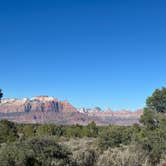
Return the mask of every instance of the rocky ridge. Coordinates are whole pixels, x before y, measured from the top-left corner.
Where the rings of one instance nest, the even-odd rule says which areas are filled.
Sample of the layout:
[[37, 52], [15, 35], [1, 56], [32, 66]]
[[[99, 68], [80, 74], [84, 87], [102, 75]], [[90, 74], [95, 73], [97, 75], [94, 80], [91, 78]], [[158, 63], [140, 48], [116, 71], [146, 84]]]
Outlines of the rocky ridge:
[[7, 119], [20, 123], [46, 123], [69, 124], [75, 124], [77, 123], [85, 125], [91, 121], [94, 121], [99, 125], [117, 124], [122, 125], [129, 125], [134, 123], [138, 123], [139, 119], [142, 114], [142, 110], [141, 109], [133, 112], [128, 110], [113, 111], [109, 109], [105, 111], [101, 110], [98, 106], [92, 109], [80, 108], [78, 109], [73, 106], [67, 101], [62, 101], [57, 99], [53, 97], [43, 96], [39, 96], [30, 99], [26, 98], [20, 99], [2, 99], [2, 101], [0, 104], [0, 119]]

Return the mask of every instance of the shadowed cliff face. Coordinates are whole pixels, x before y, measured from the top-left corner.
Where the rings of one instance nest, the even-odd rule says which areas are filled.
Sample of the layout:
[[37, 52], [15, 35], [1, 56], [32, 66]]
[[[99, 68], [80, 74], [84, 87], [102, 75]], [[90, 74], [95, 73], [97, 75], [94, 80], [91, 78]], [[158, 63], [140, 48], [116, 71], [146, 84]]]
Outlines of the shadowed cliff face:
[[42, 96], [38, 96], [40, 97], [35, 97], [31, 99], [23, 98], [25, 99], [3, 99], [1, 104], [0, 105], [0, 113], [4, 113], [23, 112], [59, 112], [77, 112], [76, 108], [74, 108], [71, 104], [66, 101], [60, 101], [52, 97]]
[[98, 107], [93, 108], [95, 109], [87, 109], [83, 108], [81, 109], [77, 109], [73, 106], [67, 101], [61, 101], [53, 97], [43, 96], [39, 96], [29, 99], [26, 98], [22, 99], [3, 99], [1, 103], [0, 104], [0, 119], [7, 119], [21, 123], [46, 123], [69, 124], [75, 124], [77, 123], [85, 125], [90, 122], [93, 121], [100, 125], [114, 124], [125, 125], [129, 125], [135, 123], [137, 123], [142, 113], [142, 110], [140, 110], [133, 112], [125, 110], [118, 111], [114, 112], [111, 110], [103, 111]]

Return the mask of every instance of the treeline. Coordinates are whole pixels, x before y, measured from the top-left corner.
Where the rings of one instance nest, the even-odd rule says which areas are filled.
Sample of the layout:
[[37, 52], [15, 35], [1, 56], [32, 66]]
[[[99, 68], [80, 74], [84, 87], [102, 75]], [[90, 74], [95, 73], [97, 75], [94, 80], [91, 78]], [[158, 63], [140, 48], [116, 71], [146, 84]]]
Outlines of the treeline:
[[[52, 136], [56, 137], [77, 138], [89, 137], [94, 138], [103, 137], [107, 136], [115, 138], [117, 140], [121, 140], [121, 142], [126, 142], [124, 143], [130, 142], [132, 137], [136, 131], [135, 129], [139, 126], [136, 124], [132, 126], [116, 126], [112, 125], [106, 126], [97, 126], [95, 122], [91, 122], [86, 126], [79, 125], [79, 124], [67, 126], [65, 125], [45, 124], [20, 124], [11, 122], [7, 120], [1, 120], [0, 123], [0, 143], [7, 143], [15, 141], [20, 141], [25, 140], [29, 138], [35, 137]], [[111, 135], [108, 134], [112, 133], [111, 134]]]
[[18, 124], [4, 120], [0, 121], [0, 165], [3, 166], [73, 166], [166, 166], [166, 88], [158, 89], [147, 99], [145, 108], [139, 124], [135, 124], [132, 126], [116, 126], [112, 125], [106, 126], [96, 126], [95, 122], [91, 122], [86, 126], [82, 126], [78, 124], [69, 126], [50, 124]]

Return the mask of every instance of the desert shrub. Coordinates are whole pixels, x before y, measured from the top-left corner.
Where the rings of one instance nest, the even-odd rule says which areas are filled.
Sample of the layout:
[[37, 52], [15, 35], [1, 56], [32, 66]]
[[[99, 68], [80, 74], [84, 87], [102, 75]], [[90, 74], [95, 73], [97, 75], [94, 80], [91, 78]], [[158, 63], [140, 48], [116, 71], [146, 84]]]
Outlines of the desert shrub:
[[114, 126], [108, 126], [110, 127], [105, 127], [102, 131], [99, 136], [98, 143], [99, 147], [101, 147], [103, 149], [118, 147], [123, 144], [124, 145], [130, 144], [132, 140], [133, 135], [133, 131], [135, 131], [130, 127]]
[[160, 162], [156, 165], [159, 166], [166, 166], [166, 155], [164, 153], [161, 157]]
[[100, 152], [98, 150], [96, 143], [96, 138], [93, 138], [86, 137], [82, 138], [70, 138], [70, 139], [66, 141], [62, 141], [61, 144], [64, 144], [70, 148], [73, 154], [73, 158], [76, 162], [77, 166], [91, 166], [95, 165], [96, 162]]
[[69, 126], [65, 126], [64, 129], [64, 136], [68, 137], [69, 138], [73, 138], [77, 137], [81, 138], [86, 137], [97, 137], [98, 135], [98, 128], [100, 127], [97, 127], [95, 122], [92, 121], [92, 122], [87, 125], [88, 126], [83, 126], [78, 124]]
[[100, 155], [98, 161], [96, 165], [99, 166], [143, 166], [143, 165], [146, 161], [146, 155], [142, 150], [137, 147], [133, 146], [128, 146], [124, 147], [123, 145], [123, 147], [111, 149], [107, 149], [107, 150], [103, 152], [104, 153]]
[[57, 165], [61, 166], [68, 165], [74, 165], [74, 163], [72, 160], [71, 156], [71, 152], [64, 147], [64, 146], [57, 144], [55, 140], [50, 138], [36, 138], [21, 142], [17, 142], [6, 145], [3, 145], [0, 149], [0, 160], [1, 166], [36, 166]]
[[25, 124], [27, 125], [23, 125], [22, 128], [22, 133], [23, 133], [25, 138], [29, 138], [34, 137], [36, 132], [36, 128], [35, 128], [34, 124]]
[[57, 136], [59, 137], [64, 135], [64, 127], [62, 126], [58, 126], [54, 125], [52, 131], [52, 135]]
[[166, 131], [162, 130], [159, 128], [158, 128], [154, 130], [142, 130], [142, 137], [139, 138], [139, 140], [137, 140], [136, 144], [140, 145], [144, 151], [148, 154], [148, 159], [149, 165], [153, 165], [152, 166], [156, 165], [160, 162], [160, 158], [161, 160], [163, 154], [166, 154]]
[[7, 120], [1, 120], [0, 123], [0, 143], [11, 142], [15, 141], [18, 137], [17, 130], [17, 129], [14, 123]]
[[65, 126], [65, 131], [64, 135], [69, 138], [73, 138], [77, 137], [82, 138], [83, 136], [83, 126], [77, 124], [75, 125], [69, 126]]
[[78, 166], [95, 166], [98, 158], [98, 152], [94, 149], [82, 149], [84, 150], [79, 150], [74, 157], [75, 160]]
[[53, 135], [53, 126], [49, 124], [40, 124], [36, 129], [36, 135], [38, 136], [42, 136], [46, 135], [50, 136]]
[[92, 137], [97, 137], [98, 135], [98, 127], [97, 127], [95, 122], [93, 120], [92, 122], [88, 124], [86, 128], [87, 128], [87, 134], [86, 132], [87, 135], [85, 136]]

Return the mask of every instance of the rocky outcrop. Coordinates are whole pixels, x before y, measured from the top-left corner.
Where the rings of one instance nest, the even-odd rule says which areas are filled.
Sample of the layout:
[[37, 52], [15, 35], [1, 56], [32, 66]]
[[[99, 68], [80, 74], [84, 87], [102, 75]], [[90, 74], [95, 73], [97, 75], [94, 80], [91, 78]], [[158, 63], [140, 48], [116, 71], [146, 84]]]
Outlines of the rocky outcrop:
[[143, 110], [141, 109], [135, 111], [123, 110], [114, 111], [110, 109], [106, 110], [102, 110], [98, 107], [96, 107], [92, 109], [81, 108], [78, 111], [82, 112], [88, 116], [90, 119], [91, 117], [99, 119], [99, 124], [102, 125], [108, 124], [125, 125], [131, 125], [135, 123], [139, 123], [140, 116], [143, 114]]
[[8, 119], [16, 122], [23, 123], [46, 123], [69, 124], [75, 124], [77, 123], [85, 125], [90, 122], [94, 121], [99, 125], [117, 124], [120, 125], [129, 125], [134, 123], [138, 123], [139, 118], [142, 114], [142, 110], [138, 110], [133, 112], [127, 110], [113, 111], [110, 109], [103, 111], [101, 108], [97, 107], [90, 109], [83, 108], [77, 109], [73, 106], [67, 101], [61, 101], [53, 97], [43, 96], [40, 96], [29, 99], [27, 98], [21, 99], [2, 99], [2, 101], [0, 104], [0, 119]]
[[57, 99], [53, 97], [43, 96], [39, 96], [29, 99], [26, 98], [22, 99], [3, 99], [1, 103], [0, 104], [0, 113], [11, 113], [18, 112], [16, 113], [27, 112], [46, 112], [44, 113], [51, 112], [77, 112], [77, 109], [72, 106], [69, 102], [65, 101], [60, 101]]
[[90, 109], [83, 108], [79, 108], [78, 110], [79, 112], [87, 114], [89, 116], [105, 117], [123, 117], [121, 118], [130, 117], [137, 117], [139, 118], [143, 113], [142, 109], [139, 109], [135, 111], [125, 110], [120, 110], [114, 111], [110, 109], [106, 110], [102, 110], [101, 108], [97, 107]]

